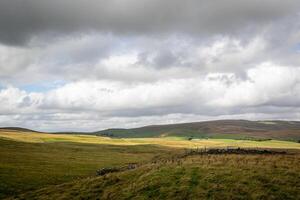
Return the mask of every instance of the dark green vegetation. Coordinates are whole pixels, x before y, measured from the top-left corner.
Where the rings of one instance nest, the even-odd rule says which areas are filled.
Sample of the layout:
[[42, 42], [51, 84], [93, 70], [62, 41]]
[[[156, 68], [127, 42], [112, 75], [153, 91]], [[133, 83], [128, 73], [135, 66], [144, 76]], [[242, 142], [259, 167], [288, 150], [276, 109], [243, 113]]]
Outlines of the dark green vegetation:
[[300, 199], [300, 157], [298, 153], [293, 155], [195, 155], [177, 159], [162, 160], [158, 162], [146, 164], [133, 170], [122, 172], [113, 173], [98, 177], [92, 177], [56, 186], [47, 187], [40, 190], [34, 191], [14, 197], [20, 199], [119, 199], [207, 199], [286, 199]]
[[60, 142], [50, 143], [26, 143], [0, 139], [0, 199], [16, 194], [44, 187], [50, 185], [54, 185], [59, 184], [77, 179], [95, 175], [97, 169], [104, 167], [121, 166], [129, 163], [140, 162], [144, 162], [149, 160], [156, 156], [165, 156], [170, 154], [170, 150], [165, 148], [154, 146], [144, 146], [140, 145], [134, 146], [127, 146], [105, 145], [95, 144], [73, 143], [64, 143]]
[[216, 121], [211, 121], [190, 123], [149, 126], [139, 128], [129, 129], [110, 129], [97, 132], [93, 133], [112, 137], [119, 137], [130, 138], [139, 137], [137, 138], [146, 137], [159, 137], [172, 136], [200, 138], [236, 139], [257, 140], [266, 140], [270, 139], [285, 140], [291, 140], [295, 141], [300, 140], [300, 122], [296, 121], [258, 121], [236, 120], [220, 120]]

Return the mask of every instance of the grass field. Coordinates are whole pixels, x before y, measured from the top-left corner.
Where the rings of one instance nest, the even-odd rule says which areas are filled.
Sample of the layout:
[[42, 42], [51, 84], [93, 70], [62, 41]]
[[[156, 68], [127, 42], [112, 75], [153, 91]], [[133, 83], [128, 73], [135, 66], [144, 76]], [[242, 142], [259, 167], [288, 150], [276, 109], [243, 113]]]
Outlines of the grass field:
[[[123, 166], [129, 163], [146, 163], [158, 157], [162, 158], [166, 158], [179, 153], [185, 148], [218, 147], [234, 146], [245, 147], [271, 148], [292, 149], [300, 149], [300, 143], [273, 140], [263, 141], [235, 140], [231, 139], [197, 139], [189, 140], [186, 138], [175, 137], [157, 138], [147, 138], [113, 139], [106, 137], [102, 137], [87, 135], [53, 134], [48, 134], [32, 132], [12, 131], [0, 131], [0, 199], [6, 197], [46, 187], [50, 187], [49, 191], [55, 190], [50, 186], [54, 185], [75, 181], [81, 184], [97, 181], [99, 178], [94, 179], [96, 170], [104, 167]], [[271, 164], [263, 168], [266, 172], [268, 167], [273, 167], [274, 163], [278, 162], [285, 166], [287, 170], [295, 170], [294, 164], [299, 164], [298, 157], [291, 158], [287, 157], [274, 157]], [[169, 176], [164, 174], [160, 171], [154, 171], [150, 168], [151, 173], [142, 174], [148, 167], [136, 170], [132, 177], [143, 176], [149, 177]], [[226, 159], [231, 166], [238, 165], [233, 162], [229, 162], [229, 157], [225, 158], [217, 157], [214, 159], [203, 159], [214, 165]], [[152, 185], [149, 189], [141, 189], [146, 191], [141, 193], [141, 198], [151, 195]], [[174, 167], [173, 165], [158, 165], [160, 170], [166, 171]], [[201, 173], [205, 173], [210, 169], [207, 163], [204, 163], [207, 168], [199, 169]], [[250, 159], [247, 163], [254, 163], [252, 159], [259, 160], [250, 156], [244, 159]], [[284, 173], [278, 177], [283, 178], [283, 182], [288, 181], [289, 177], [281, 177]], [[171, 172], [170, 176], [176, 176], [177, 170], [177, 166], [175, 171]], [[185, 161], [184, 166], [189, 167], [191, 161]], [[216, 173], [217, 177], [222, 175], [223, 168], [220, 168], [221, 172]], [[119, 194], [117, 187], [109, 189]], [[205, 162], [196, 158], [195, 167], [198, 166], [197, 162]], [[130, 191], [127, 195], [134, 194], [138, 191]], [[188, 177], [190, 172], [191, 168], [186, 171]], [[187, 181], [188, 179], [183, 177], [181, 181]], [[66, 186], [58, 186], [59, 190]], [[125, 173], [123, 178], [130, 176]], [[103, 196], [107, 195], [103, 189]], [[25, 199], [32, 199], [29, 195]], [[71, 184], [70, 187], [79, 187]], [[65, 194], [68, 196], [72, 197], [72, 194]], [[167, 196], [170, 191], [165, 191]], [[237, 161], [237, 157], [231, 157]], [[126, 180], [123, 184], [129, 184]], [[107, 190], [106, 186], [100, 186]], [[154, 188], [154, 195], [157, 189]], [[30, 195], [37, 195], [35, 192]], [[266, 162], [269, 163], [266, 156]], [[217, 172], [216, 165], [214, 169]], [[290, 166], [286, 164], [290, 162]]]
[[156, 156], [162, 156], [171, 154], [168, 149], [147, 145], [123, 146], [99, 144], [71, 143], [62, 142], [40, 143], [26, 143], [0, 139], [0, 199], [4, 197], [47, 186], [58, 184], [77, 179], [95, 175], [97, 169], [104, 167], [117, 166], [124, 165], [128, 163], [141, 162], [147, 161]]
[[216, 155], [190, 156], [179, 160], [161, 162], [153, 164], [149, 164], [136, 169], [123, 172], [110, 174], [100, 177], [93, 177], [68, 183], [53, 187], [49, 187], [36, 191], [27, 193], [17, 198], [32, 199], [102, 199], [106, 200], [115, 199], [168, 199], [172, 200], [191, 199], [218, 199], [223, 200], [230, 199], [277, 199], [279, 200], [300, 199], [300, 159], [299, 154], [295, 155]]
[[56, 134], [52, 134], [29, 132], [3, 131], [0, 131], [0, 138], [11, 139], [11, 140], [34, 143], [66, 142], [97, 144], [120, 145], [130, 146], [131, 145], [159, 145], [169, 147], [187, 148], [216, 147], [236, 146], [243, 147], [271, 148], [279, 148], [300, 149], [300, 143], [293, 142], [287, 141], [274, 140], [258, 141], [246, 140], [224, 139], [198, 139], [188, 140], [184, 137], [172, 137], [150, 138], [113, 138], [89, 135]]

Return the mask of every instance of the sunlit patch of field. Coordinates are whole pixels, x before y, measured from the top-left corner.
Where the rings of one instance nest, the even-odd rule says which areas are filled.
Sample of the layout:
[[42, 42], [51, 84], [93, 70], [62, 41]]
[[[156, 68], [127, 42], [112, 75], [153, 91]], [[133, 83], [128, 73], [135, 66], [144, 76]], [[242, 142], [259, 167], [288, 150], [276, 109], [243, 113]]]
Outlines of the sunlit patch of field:
[[263, 124], [272, 125], [276, 124], [276, 122], [272, 121], [260, 121], [259, 123]]
[[18, 141], [34, 143], [66, 142], [84, 143], [91, 144], [98, 144], [121, 145], [159, 145], [168, 147], [185, 148], [225, 147], [229, 146], [238, 147], [266, 148], [275, 148], [296, 149], [300, 149], [300, 143], [285, 141], [274, 140], [258, 141], [245, 140], [225, 139], [199, 139], [187, 140], [186, 138], [176, 137], [147, 138], [113, 138], [90, 135], [61, 134], [52, 134], [31, 132], [11, 131], [0, 131], [0, 138], [3, 138]]

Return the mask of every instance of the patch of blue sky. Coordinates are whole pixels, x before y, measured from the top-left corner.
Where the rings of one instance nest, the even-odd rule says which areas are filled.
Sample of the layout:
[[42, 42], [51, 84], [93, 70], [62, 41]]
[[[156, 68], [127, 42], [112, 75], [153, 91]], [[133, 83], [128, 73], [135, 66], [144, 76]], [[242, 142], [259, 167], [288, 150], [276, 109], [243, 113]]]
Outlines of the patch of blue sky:
[[294, 48], [296, 52], [300, 53], [300, 43], [297, 43], [294, 47]]
[[43, 93], [57, 88], [61, 87], [67, 83], [66, 81], [60, 80], [55, 80], [57, 81], [52, 81], [38, 82], [30, 84], [20, 86], [21, 91], [22, 90], [25, 90], [27, 92], [34, 92]]

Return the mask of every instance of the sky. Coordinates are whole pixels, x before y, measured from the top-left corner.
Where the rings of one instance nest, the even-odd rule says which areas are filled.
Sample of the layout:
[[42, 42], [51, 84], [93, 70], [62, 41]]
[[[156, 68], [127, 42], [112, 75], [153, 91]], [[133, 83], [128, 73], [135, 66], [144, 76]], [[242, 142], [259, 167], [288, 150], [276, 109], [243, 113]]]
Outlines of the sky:
[[43, 131], [94, 131], [103, 129], [120, 127], [124, 128], [137, 127], [145, 125], [188, 122], [221, 119], [276, 120], [300, 120], [300, 0], [294, 0], [157, 0], [9, 0], [0, 0], [0, 126], [18, 126]]

